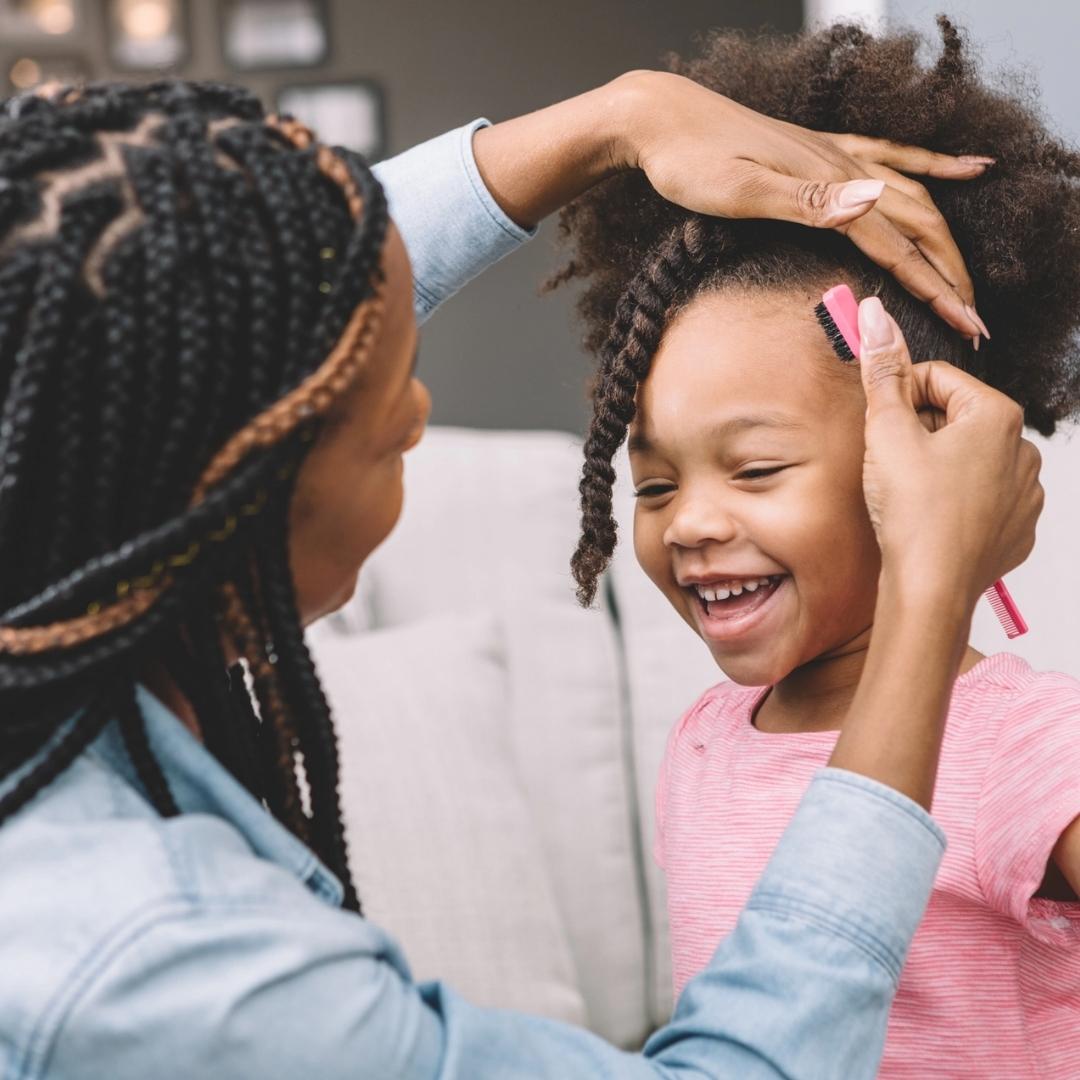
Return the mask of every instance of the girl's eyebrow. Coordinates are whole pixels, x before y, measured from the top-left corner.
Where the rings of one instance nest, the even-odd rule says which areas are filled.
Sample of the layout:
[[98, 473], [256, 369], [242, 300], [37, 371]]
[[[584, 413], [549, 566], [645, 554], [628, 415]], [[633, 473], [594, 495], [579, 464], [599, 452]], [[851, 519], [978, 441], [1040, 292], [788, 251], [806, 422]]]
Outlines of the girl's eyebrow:
[[[793, 430], [804, 429], [806, 425], [795, 417], [779, 412], [764, 412], [733, 417], [716, 424], [708, 434], [713, 441], [722, 442], [756, 427], [768, 427], [784, 430]], [[639, 430], [630, 435], [628, 442], [629, 453], [646, 453], [654, 450], [654, 445], [644, 431]]]

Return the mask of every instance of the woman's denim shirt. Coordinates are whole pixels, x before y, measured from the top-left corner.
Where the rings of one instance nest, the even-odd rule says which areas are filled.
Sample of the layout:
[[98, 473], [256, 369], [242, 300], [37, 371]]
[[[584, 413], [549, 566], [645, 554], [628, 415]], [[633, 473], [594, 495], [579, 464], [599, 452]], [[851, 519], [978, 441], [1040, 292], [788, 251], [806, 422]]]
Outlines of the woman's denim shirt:
[[[174, 1077], [226, 1080], [356, 1080], [486, 1080], [608, 1078], [802, 1077], [853, 1080], [875, 1076], [893, 993], [911, 936], [924, 910], [945, 843], [939, 829], [919, 807], [890, 789], [840, 770], [825, 770], [817, 776], [732, 934], [681, 995], [671, 1023], [654, 1034], [640, 1055], [619, 1051], [586, 1031], [549, 1020], [471, 1006], [440, 983], [414, 984], [400, 948], [374, 924], [340, 909], [341, 885], [308, 848], [273, 820], [164, 706], [140, 689], [148, 733], [182, 814], [162, 820], [144, 796], [114, 724], [57, 780], [0, 828], [0, 1079], [7, 1080], [157, 1080]], [[478, 121], [386, 162], [378, 169], [413, 262], [420, 318], [529, 235], [504, 216], [482, 183], [470, 149]], [[1, 793], [18, 781], [18, 772], [0, 784]]]

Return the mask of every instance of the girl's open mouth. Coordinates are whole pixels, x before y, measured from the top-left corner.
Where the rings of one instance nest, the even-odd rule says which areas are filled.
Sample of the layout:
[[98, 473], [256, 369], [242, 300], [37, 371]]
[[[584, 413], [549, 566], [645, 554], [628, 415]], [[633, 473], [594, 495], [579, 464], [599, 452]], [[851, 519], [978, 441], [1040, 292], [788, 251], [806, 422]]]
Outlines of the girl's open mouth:
[[690, 586], [689, 591], [694, 595], [699, 613], [699, 622], [703, 635], [710, 640], [727, 640], [740, 637], [759, 624], [773, 605], [774, 600], [788, 578], [788, 574], [771, 576], [735, 582], [727, 582], [719, 586]]

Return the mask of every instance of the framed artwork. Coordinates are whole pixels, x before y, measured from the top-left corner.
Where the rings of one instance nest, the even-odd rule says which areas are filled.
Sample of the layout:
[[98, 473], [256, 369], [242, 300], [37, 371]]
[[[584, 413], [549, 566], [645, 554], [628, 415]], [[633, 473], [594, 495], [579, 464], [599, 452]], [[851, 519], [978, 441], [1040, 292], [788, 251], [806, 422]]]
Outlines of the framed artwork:
[[82, 15], [82, 0], [0, 0], [0, 41], [7, 45], [70, 35], [79, 28]]
[[225, 60], [234, 69], [240, 71], [274, 68], [313, 67], [325, 61], [329, 53], [329, 34], [327, 6], [325, 0], [220, 0], [221, 38]]
[[110, 61], [117, 68], [134, 71], [168, 71], [181, 65], [187, 58], [189, 50], [188, 15], [185, 0], [106, 0], [105, 7], [106, 28]]
[[84, 58], [71, 54], [26, 52], [26, 54], [0, 57], [0, 89], [5, 94], [29, 90], [43, 83], [55, 81], [64, 84], [80, 84], [92, 79], [92, 71]]
[[383, 96], [377, 84], [366, 79], [290, 85], [281, 88], [276, 96], [279, 113], [292, 115], [313, 130], [322, 142], [347, 148], [359, 152], [371, 161], [377, 161], [385, 151], [385, 134]]

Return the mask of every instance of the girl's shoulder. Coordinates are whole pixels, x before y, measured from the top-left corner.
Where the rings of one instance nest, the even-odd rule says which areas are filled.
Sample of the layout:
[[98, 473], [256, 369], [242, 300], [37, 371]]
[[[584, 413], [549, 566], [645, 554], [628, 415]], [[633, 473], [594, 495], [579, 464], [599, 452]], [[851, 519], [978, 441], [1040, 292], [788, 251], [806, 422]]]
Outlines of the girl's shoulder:
[[1003, 718], [1007, 716], [1013, 721], [1023, 721], [1027, 716], [1034, 720], [1049, 709], [1056, 713], [1072, 711], [1080, 717], [1080, 679], [1058, 671], [1041, 671], [1034, 668], [1023, 658], [1014, 654], [1002, 652], [984, 658], [968, 671], [957, 678], [953, 691], [952, 712], [978, 710], [983, 716], [988, 711]]
[[968, 769], [980, 761], [993, 772], [1008, 767], [1018, 753], [1043, 761], [1064, 757], [1080, 767], [1080, 680], [1062, 672], [1037, 670], [1016, 654], [1000, 653], [985, 658], [955, 681], [945, 736], [946, 757], [954, 763], [962, 761]]

